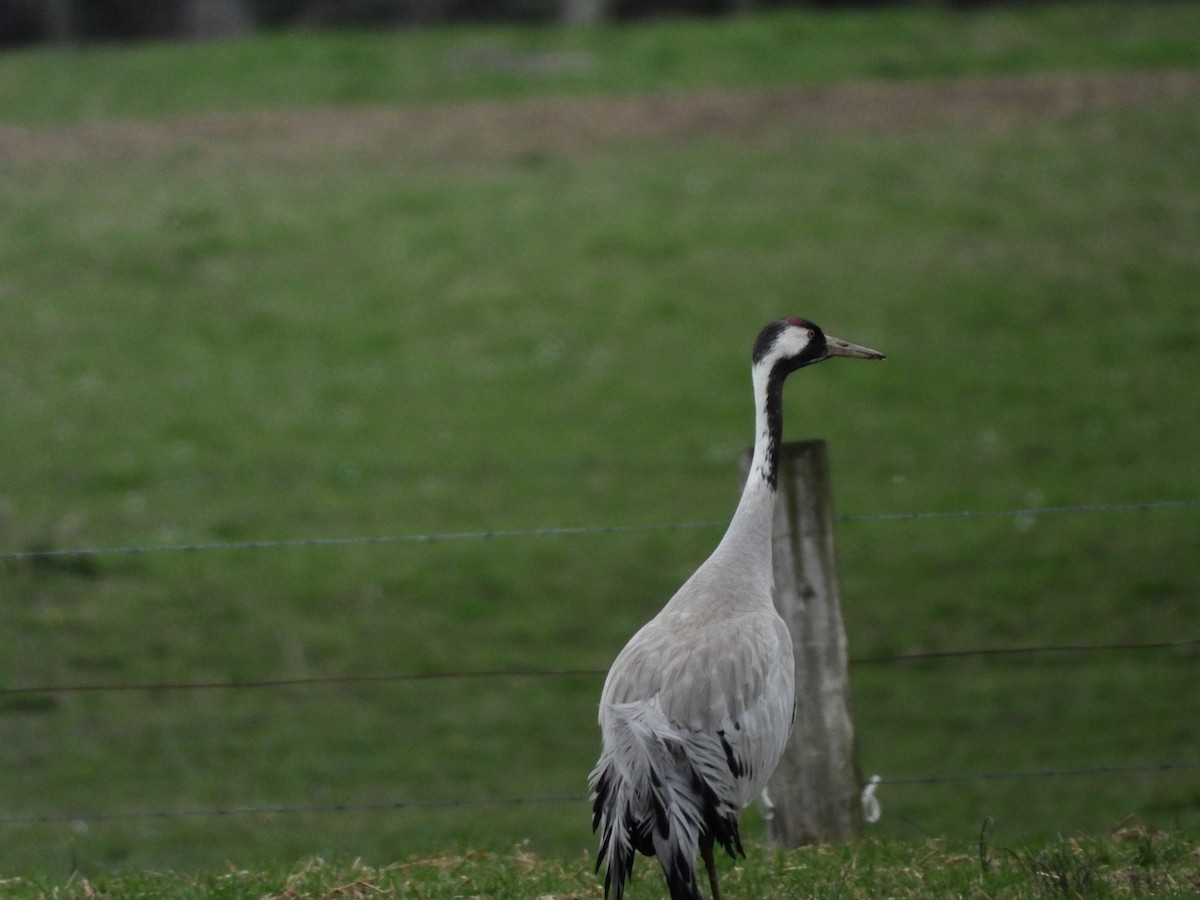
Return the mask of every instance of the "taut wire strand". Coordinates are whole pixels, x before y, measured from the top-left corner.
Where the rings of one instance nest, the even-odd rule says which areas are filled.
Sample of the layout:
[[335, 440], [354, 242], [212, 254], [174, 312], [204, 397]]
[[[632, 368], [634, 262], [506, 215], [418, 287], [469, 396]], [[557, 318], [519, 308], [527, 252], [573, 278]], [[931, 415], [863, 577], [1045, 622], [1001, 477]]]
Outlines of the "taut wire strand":
[[[557, 526], [530, 528], [388, 535], [251, 540], [25, 550], [0, 551], [0, 560], [15, 562], [48, 558], [73, 558], [115, 555], [213, 551], [242, 551], [405, 543], [430, 543], [454, 541], [576, 536], [664, 531], [697, 530], [723, 528], [728, 522], [710, 520], [634, 525]], [[954, 518], [1033, 518], [1046, 515], [1122, 512], [1190, 508], [1200, 508], [1200, 499], [1022, 508], [1002, 510], [961, 510], [839, 515], [836, 521], [848, 523], [914, 521]]]
[[[502, 798], [460, 798], [420, 801], [386, 801], [293, 805], [225, 806], [202, 808], [56, 813], [35, 813], [0, 816], [0, 826], [56, 823], [236, 816], [243, 815], [284, 815], [445, 809], [466, 807], [509, 806], [587, 802], [588, 797], [581, 794]], [[924, 785], [958, 782], [1091, 776], [1200, 769], [1200, 759], [1158, 763], [1079, 766], [1020, 771], [937, 774], [892, 777], [874, 776], [875, 786]]]
[[[599, 668], [552, 668], [548, 669], [500, 669], [419, 673], [354, 674], [261, 679], [221, 682], [109, 683], [0, 687], [0, 695], [154, 691], [225, 690], [306, 686], [364, 684], [415, 681], [555, 677], [602, 677], [607, 670]], [[1039, 654], [1085, 653], [1181, 649], [1200, 646], [1200, 638], [1188, 638], [1160, 642], [1054, 645], [916, 652], [912, 653], [849, 658], [850, 665], [933, 661], [975, 657], [996, 657]]]

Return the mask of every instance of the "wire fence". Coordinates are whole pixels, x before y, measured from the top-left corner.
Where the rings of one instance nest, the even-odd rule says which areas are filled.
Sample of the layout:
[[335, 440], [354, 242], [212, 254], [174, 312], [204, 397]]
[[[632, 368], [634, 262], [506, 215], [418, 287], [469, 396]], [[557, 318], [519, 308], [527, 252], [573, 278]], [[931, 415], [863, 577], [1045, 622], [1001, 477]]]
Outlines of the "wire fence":
[[[0, 553], [0, 560], [17, 565], [42, 559], [180, 552], [256, 551], [352, 545], [557, 537], [700, 529], [724, 527], [725, 522], [696, 521], [641, 525], [560, 527], [335, 538], [323, 537], [292, 539], [16, 550]], [[585, 803], [585, 795], [450, 798], [418, 801], [337, 802], [305, 804], [215, 806], [169, 809], [77, 811], [0, 815], [1, 826], [267, 815], [333, 814]], [[547, 668], [339, 675], [226, 681], [43, 684], [0, 687], [0, 697], [45, 694], [242, 690], [441, 680], [543, 679], [604, 676], [603, 668]], [[878, 803], [874, 795], [878, 785], [928, 785], [957, 782], [1086, 777], [1134, 773], [1158, 773], [1200, 769], [1200, 759], [1159, 762], [962, 773], [935, 773], [872, 777], [863, 795], [864, 807]], [[1200, 636], [1166, 641], [1043, 645], [920, 652], [850, 658], [853, 666], [933, 662], [974, 658], [1006, 658], [1053, 654], [1065, 655], [1155, 651], [1190, 651], [1200, 646]], [[887, 522], [979, 518], [1032, 518], [1049, 515], [1090, 514], [1200, 508], [1200, 499], [988, 510], [967, 510], [841, 515], [840, 522]]]
[[[460, 798], [420, 801], [345, 802], [289, 805], [219, 806], [201, 808], [55, 813], [0, 816], [0, 826], [84, 822], [200, 818], [264, 815], [300, 815], [498, 807], [588, 803], [589, 797], [583, 794], [494, 798]], [[950, 773], [894, 777], [873, 776], [869, 781], [872, 786], [930, 785], [955, 782], [1046, 779], [1140, 773], [1154, 773], [1200, 769], [1200, 760], [1158, 763], [1064, 767], [1004, 772]]]
[[[725, 528], [728, 524], [727, 519], [630, 525], [556, 526], [455, 532], [335, 537], [322, 537], [90, 547], [29, 549], [0, 552], [0, 560], [15, 563], [45, 559], [164, 553], [192, 553], [214, 551], [252, 551], [404, 543], [432, 543], [456, 541], [559, 537]], [[1199, 498], [1126, 503], [1069, 505], [992, 510], [964, 510], [853, 514], [839, 515], [837, 521], [850, 523], [912, 521], [948, 519], [1003, 518], [1025, 519], [1053, 515], [1087, 514], [1200, 508]]]
[[[103, 683], [0, 687], [0, 696], [39, 694], [172, 691], [233, 690], [306, 686], [363, 684], [392, 682], [516, 678], [600, 677], [607, 673], [605, 669], [589, 668], [554, 668], [550, 669], [494, 669], [422, 673], [356, 674], [228, 681]], [[1200, 646], [1200, 638], [1186, 638], [1167, 641], [1013, 647], [920, 652], [850, 658], [849, 665], [920, 662], [970, 658], [991, 658], [1049, 654], [1079, 654], [1122, 651], [1181, 650]]]

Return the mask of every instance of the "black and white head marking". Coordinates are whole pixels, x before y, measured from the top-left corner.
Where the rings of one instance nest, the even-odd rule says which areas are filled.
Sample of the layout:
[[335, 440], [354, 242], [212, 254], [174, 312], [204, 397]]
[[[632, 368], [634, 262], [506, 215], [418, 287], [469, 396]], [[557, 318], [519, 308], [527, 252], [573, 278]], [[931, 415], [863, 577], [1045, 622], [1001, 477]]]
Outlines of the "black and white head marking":
[[806, 365], [826, 359], [827, 348], [825, 335], [817, 325], [801, 318], [784, 318], [771, 323], [764, 327], [755, 341], [752, 353], [752, 363], [756, 368], [769, 360], [772, 371], [781, 368], [780, 377]]
[[777, 485], [777, 474], [782, 428], [782, 386], [787, 376], [801, 367], [826, 359], [828, 355], [825, 335], [818, 326], [802, 318], [786, 318], [770, 323], [761, 330], [753, 346], [752, 360], [755, 371], [762, 373], [765, 369], [765, 394], [759, 401], [765, 404], [766, 432], [760, 438], [766, 441], [767, 450], [760, 474], [773, 491]]

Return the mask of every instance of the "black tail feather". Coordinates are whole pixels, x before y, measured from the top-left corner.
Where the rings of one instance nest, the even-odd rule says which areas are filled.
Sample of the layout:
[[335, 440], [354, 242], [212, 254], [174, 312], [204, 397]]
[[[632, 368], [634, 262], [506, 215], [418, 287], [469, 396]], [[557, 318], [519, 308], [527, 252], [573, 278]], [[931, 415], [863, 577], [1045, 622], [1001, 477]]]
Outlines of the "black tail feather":
[[679, 754], [674, 759], [688, 773], [685, 783], [694, 803], [695, 830], [685, 826], [682, 831], [675, 817], [680, 815], [673, 792], [679, 790], [666, 785], [662, 775], [651, 766], [645, 794], [636, 803], [630, 786], [620, 783], [620, 776], [609, 766], [594, 776], [592, 831], [600, 831], [600, 841], [595, 870], [606, 864], [604, 883], [605, 899], [622, 900], [626, 883], [631, 877], [636, 854], [658, 858], [672, 900], [703, 900], [696, 881], [696, 855], [699, 848], [691, 843], [698, 837], [700, 846], [719, 844], [732, 859], [745, 855], [739, 832], [738, 809], [719, 798], [717, 792], [685, 755]]

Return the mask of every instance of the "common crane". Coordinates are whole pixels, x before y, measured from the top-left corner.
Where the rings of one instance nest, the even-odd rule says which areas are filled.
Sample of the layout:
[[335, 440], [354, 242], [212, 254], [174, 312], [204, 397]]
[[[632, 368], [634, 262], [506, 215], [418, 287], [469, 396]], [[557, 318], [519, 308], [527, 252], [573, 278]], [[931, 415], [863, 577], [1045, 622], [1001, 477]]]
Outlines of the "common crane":
[[817, 325], [800, 318], [785, 318], [764, 326], [752, 348], [752, 380], [756, 413], [754, 449], [749, 476], [727, 531], [715, 550], [656, 615], [631, 638], [608, 671], [598, 710], [604, 748], [590, 778], [594, 830], [601, 832], [596, 868], [606, 863], [605, 896], [621, 900], [637, 852], [659, 859], [672, 900], [700, 900], [695, 865], [697, 850], [704, 862], [714, 900], [720, 897], [712, 847], [717, 843], [731, 856], [744, 855], [738, 828], [739, 811], [761, 792], [778, 763], [793, 725], [795, 707], [793, 642], [772, 601], [771, 537], [782, 426], [782, 389], [785, 378], [795, 370], [836, 356], [882, 360], [879, 352], [825, 335]]

